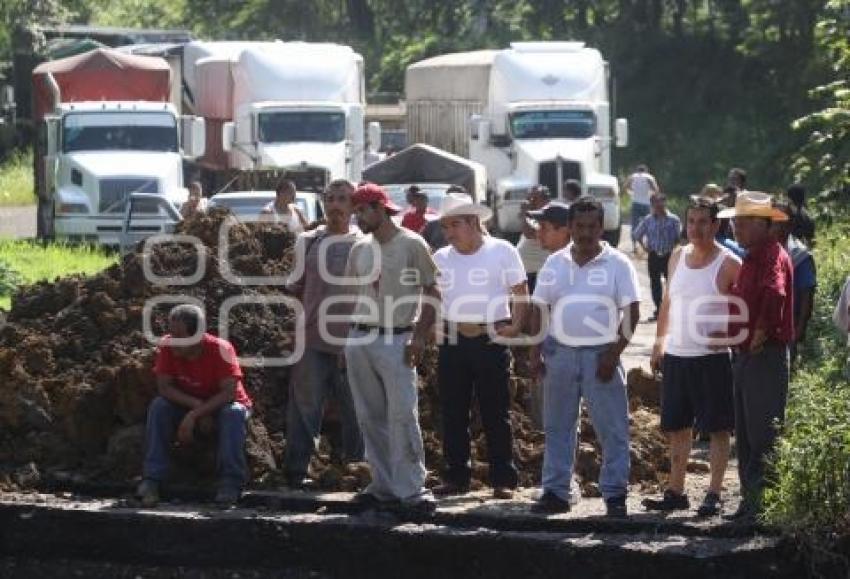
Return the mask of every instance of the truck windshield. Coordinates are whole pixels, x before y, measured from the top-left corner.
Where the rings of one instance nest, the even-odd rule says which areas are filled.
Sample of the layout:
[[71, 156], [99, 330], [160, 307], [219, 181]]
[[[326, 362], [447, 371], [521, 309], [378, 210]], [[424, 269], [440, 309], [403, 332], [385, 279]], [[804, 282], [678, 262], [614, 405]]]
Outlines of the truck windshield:
[[596, 130], [596, 121], [595, 114], [591, 111], [561, 110], [548, 111], [544, 110], [526, 111], [513, 113], [510, 117], [511, 133], [515, 139], [573, 138], [588, 138], [594, 135]]
[[307, 112], [293, 111], [291, 112], [273, 112], [259, 113], [259, 141], [266, 143], [314, 142], [335, 143], [345, 140], [345, 115], [340, 112]]
[[70, 113], [64, 117], [63, 152], [118, 150], [168, 152], [178, 152], [178, 139], [176, 121], [173, 115], [167, 113], [127, 111], [128, 112], [90, 112]]

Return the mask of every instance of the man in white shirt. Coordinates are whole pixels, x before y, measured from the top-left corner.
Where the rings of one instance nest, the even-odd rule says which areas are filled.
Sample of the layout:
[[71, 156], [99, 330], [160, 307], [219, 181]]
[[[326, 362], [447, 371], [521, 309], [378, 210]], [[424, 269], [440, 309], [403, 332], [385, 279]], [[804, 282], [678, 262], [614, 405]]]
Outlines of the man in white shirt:
[[[632, 197], [631, 212], [631, 230], [635, 231], [639, 223], [650, 213], [651, 205], [651, 196], [661, 192], [655, 177], [649, 171], [647, 165], [641, 164], [636, 167], [635, 172], [627, 179], [624, 189]], [[633, 238], [633, 251], [637, 250], [637, 242]]]
[[[441, 216], [442, 227], [449, 245], [437, 251], [433, 256], [438, 269], [438, 285], [442, 296], [441, 309], [447, 331], [439, 348], [438, 380], [442, 414], [444, 455], [446, 470], [443, 474], [443, 484], [433, 490], [438, 495], [462, 494], [469, 489], [471, 475], [470, 452], [470, 424], [473, 395], [477, 399], [487, 443], [490, 482], [496, 498], [510, 499], [519, 479], [513, 459], [513, 443], [509, 410], [511, 401], [509, 384], [510, 350], [499, 338], [512, 338], [520, 333], [528, 306], [526, 275], [516, 248], [506, 241], [485, 235], [481, 222], [493, 216], [490, 208], [461, 201]], [[511, 295], [520, 299], [513, 304], [513, 316], [509, 303]]]
[[[584, 196], [570, 206], [570, 245], [549, 257], [540, 272], [534, 295], [534, 302], [549, 315], [549, 334], [543, 344], [542, 354], [545, 365], [544, 390], [544, 421], [545, 443], [542, 496], [532, 508], [534, 512], [547, 513], [565, 512], [570, 510], [578, 420], [582, 397], [586, 400], [592, 423], [602, 448], [602, 463], [599, 484], [609, 517], [626, 517], [626, 498], [630, 467], [628, 402], [623, 368], [619, 357], [630, 341], [639, 318], [639, 287], [635, 268], [626, 256], [603, 241], [603, 206], [592, 197]], [[539, 361], [541, 352], [535, 351], [532, 358]]]

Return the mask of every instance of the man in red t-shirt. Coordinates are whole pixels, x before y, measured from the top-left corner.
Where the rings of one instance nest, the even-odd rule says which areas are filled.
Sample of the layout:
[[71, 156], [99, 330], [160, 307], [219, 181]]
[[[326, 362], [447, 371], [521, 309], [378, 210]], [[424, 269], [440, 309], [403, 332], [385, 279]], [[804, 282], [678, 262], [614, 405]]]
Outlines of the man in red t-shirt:
[[197, 334], [205, 328], [204, 312], [195, 305], [177, 305], [169, 314], [169, 334], [163, 338], [157, 350], [154, 369], [159, 395], [149, 405], [146, 429], [146, 447], [143, 471], [144, 478], [137, 492], [144, 506], [155, 506], [159, 500], [159, 484], [167, 475], [169, 464], [169, 452], [175, 433], [180, 444], [192, 443], [195, 429], [199, 422], [216, 418], [218, 428], [218, 459], [220, 480], [216, 500], [219, 504], [232, 505], [238, 500], [247, 478], [245, 452], [246, 426], [252, 403], [242, 383], [243, 375], [233, 346], [227, 341], [206, 333]]
[[415, 185], [411, 185], [408, 190], [406, 198], [411, 207], [402, 217], [401, 225], [406, 228], [416, 233], [420, 234], [429, 221], [436, 219], [437, 215], [435, 211], [428, 206], [428, 194]]
[[739, 342], [734, 371], [734, 401], [736, 450], [742, 499], [738, 510], [727, 518], [752, 523], [760, 513], [762, 496], [767, 477], [768, 462], [778, 433], [777, 425], [784, 421], [789, 381], [788, 347], [794, 336], [793, 299], [793, 267], [789, 255], [770, 234], [772, 221], [787, 221], [788, 216], [772, 206], [772, 197], [759, 191], [739, 191], [734, 207], [721, 211], [718, 216], [733, 219], [736, 240], [747, 252], [731, 292], [739, 299], [740, 307], [733, 307], [742, 319], [730, 325], [731, 338]]

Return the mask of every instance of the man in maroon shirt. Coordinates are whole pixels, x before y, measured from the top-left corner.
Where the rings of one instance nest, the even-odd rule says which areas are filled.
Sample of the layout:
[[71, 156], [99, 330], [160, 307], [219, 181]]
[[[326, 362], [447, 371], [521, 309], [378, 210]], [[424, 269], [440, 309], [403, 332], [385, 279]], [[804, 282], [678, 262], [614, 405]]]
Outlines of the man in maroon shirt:
[[180, 444], [191, 444], [197, 425], [213, 418], [217, 419], [218, 442], [219, 486], [215, 501], [226, 507], [237, 502], [248, 477], [244, 448], [247, 422], [252, 403], [242, 383], [243, 375], [233, 346], [227, 341], [206, 333], [197, 334], [205, 329], [204, 311], [193, 305], [177, 305], [169, 314], [169, 334], [163, 338], [157, 350], [154, 370], [159, 394], [149, 405], [146, 428], [146, 447], [142, 481], [136, 492], [144, 506], [155, 506], [159, 500], [159, 484], [167, 476], [169, 464], [169, 452], [175, 433]]
[[730, 336], [739, 346], [734, 371], [735, 433], [742, 501], [737, 511], [728, 518], [749, 522], [754, 520], [760, 511], [762, 493], [765, 483], [765, 461], [772, 449], [777, 435], [777, 424], [784, 420], [789, 378], [788, 346], [794, 338], [793, 299], [793, 266], [787, 253], [770, 234], [771, 222], [788, 220], [786, 214], [772, 207], [771, 196], [760, 192], [740, 191], [734, 207], [720, 212], [719, 218], [733, 218], [736, 240], [747, 252], [731, 293], [741, 300], [741, 310], [738, 323], [730, 325]]

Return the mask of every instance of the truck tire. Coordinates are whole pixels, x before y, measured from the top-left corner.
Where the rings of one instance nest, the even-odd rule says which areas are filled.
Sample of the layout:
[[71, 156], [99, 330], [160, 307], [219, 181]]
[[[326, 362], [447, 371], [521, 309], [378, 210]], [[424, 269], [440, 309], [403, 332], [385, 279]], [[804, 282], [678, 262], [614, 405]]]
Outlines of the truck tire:
[[55, 236], [54, 226], [55, 210], [53, 199], [47, 200], [39, 198], [37, 207], [36, 220], [37, 238], [44, 240], [53, 240]]
[[620, 242], [622, 228], [621, 224], [616, 230], [606, 230], [603, 235], [603, 239], [610, 245], [615, 248], [617, 248]]

